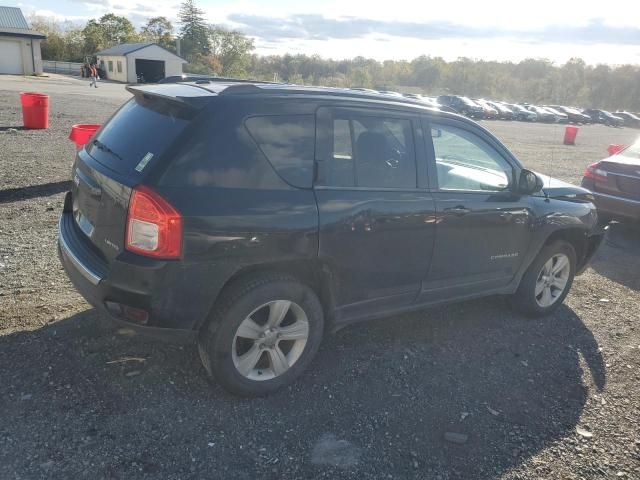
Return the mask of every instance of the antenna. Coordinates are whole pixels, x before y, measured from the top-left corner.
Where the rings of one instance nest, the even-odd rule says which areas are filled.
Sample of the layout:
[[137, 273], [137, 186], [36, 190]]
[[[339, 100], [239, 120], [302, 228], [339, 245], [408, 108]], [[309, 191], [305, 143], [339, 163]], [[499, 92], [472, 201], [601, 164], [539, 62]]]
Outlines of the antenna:
[[[555, 161], [554, 156], [554, 152], [555, 148], [553, 147], [552, 146], [551, 153], [551, 167], [554, 165]], [[549, 193], [543, 189], [543, 192], [545, 196], [545, 201], [549, 202]], [[548, 188], [552, 187], [551, 186], [551, 176], [547, 174], [548, 180]], [[549, 172], [550, 173], [551, 172], [551, 168], [550, 167]]]

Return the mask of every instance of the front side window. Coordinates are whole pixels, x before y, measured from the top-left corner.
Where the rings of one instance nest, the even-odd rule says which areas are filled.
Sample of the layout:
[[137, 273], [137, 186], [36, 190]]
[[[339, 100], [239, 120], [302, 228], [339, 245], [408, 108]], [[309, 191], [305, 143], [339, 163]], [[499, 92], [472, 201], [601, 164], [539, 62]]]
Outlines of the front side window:
[[438, 125], [432, 124], [431, 132], [436, 162], [438, 186], [440, 190], [484, 191], [502, 191], [508, 189], [512, 171], [511, 167], [497, 151], [487, 143], [476, 135], [465, 130], [446, 125]]
[[119, 59], [117, 62], [117, 71], [118, 73], [122, 73], [122, 63]]
[[416, 188], [416, 170], [414, 144], [411, 121], [406, 119], [388, 118], [372, 116], [357, 115], [333, 118], [331, 125], [332, 135], [332, 149], [328, 182], [329, 186], [384, 188]]
[[113, 72], [113, 61], [108, 61], [108, 70], [109, 72]]

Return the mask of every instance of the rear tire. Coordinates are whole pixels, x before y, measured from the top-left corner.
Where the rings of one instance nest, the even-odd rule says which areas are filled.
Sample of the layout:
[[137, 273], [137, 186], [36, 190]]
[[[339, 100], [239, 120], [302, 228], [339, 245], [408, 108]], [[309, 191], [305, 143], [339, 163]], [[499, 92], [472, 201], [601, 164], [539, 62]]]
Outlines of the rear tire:
[[514, 309], [530, 317], [537, 317], [549, 314], [560, 306], [570, 290], [575, 275], [576, 265], [576, 254], [572, 245], [565, 241], [557, 241], [543, 248], [525, 273], [515, 294], [511, 296], [510, 303]]
[[250, 397], [266, 395], [292, 383], [308, 366], [317, 352], [323, 336], [324, 322], [322, 305], [313, 290], [290, 276], [282, 274], [258, 274], [237, 282], [223, 292], [198, 338], [198, 349], [203, 364], [209, 375], [217, 380], [227, 390], [237, 395]]

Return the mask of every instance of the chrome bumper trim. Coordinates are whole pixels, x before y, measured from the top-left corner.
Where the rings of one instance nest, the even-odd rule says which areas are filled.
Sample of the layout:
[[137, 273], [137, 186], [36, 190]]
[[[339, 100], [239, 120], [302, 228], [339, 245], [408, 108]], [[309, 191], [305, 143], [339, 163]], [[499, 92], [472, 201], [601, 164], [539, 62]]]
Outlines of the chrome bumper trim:
[[67, 241], [64, 237], [64, 232], [62, 226], [62, 217], [59, 223], [59, 234], [58, 241], [60, 249], [63, 254], [78, 270], [82, 276], [86, 278], [92, 285], [98, 285], [103, 278], [81, 262], [79, 258], [75, 255]]

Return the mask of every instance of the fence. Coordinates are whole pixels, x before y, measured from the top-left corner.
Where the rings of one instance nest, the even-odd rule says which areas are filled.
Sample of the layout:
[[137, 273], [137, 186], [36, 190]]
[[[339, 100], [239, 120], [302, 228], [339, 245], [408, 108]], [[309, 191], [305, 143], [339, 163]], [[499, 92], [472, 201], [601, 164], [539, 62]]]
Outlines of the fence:
[[48, 61], [44, 60], [43, 63], [43, 68], [44, 72], [53, 73], [57, 73], [70, 75], [74, 75], [81, 76], [81, 71], [82, 63], [69, 62], [55, 61]]

